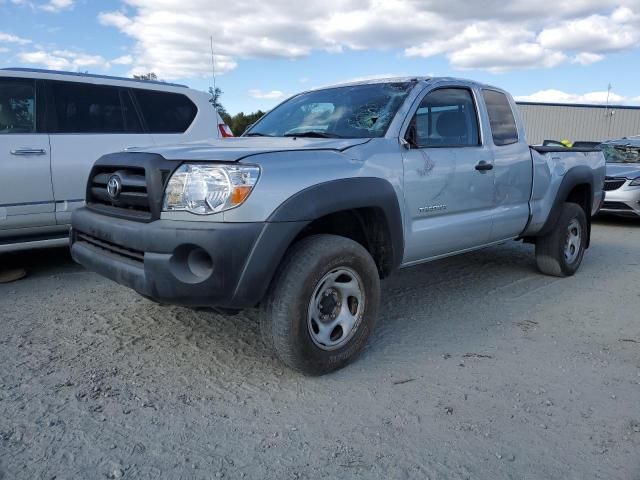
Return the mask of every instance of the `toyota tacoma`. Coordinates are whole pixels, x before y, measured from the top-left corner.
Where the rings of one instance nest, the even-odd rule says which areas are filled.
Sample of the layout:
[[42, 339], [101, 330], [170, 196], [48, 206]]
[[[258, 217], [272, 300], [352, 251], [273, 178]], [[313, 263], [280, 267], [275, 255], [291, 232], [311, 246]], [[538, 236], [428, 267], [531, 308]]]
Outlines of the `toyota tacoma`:
[[591, 217], [602, 201], [606, 165], [601, 150], [529, 146], [517, 107], [509, 94], [498, 88], [460, 79], [419, 77], [367, 81], [318, 89], [295, 95], [269, 112], [237, 139], [126, 151], [103, 156], [94, 164], [86, 190], [87, 205], [72, 215], [71, 252], [75, 261], [157, 302], [230, 311], [258, 307], [262, 336], [286, 365], [308, 374], [322, 374], [343, 367], [362, 350], [377, 320], [382, 280], [398, 269], [517, 239], [534, 244], [538, 269], [547, 275], [568, 276], [577, 272], [590, 241]]

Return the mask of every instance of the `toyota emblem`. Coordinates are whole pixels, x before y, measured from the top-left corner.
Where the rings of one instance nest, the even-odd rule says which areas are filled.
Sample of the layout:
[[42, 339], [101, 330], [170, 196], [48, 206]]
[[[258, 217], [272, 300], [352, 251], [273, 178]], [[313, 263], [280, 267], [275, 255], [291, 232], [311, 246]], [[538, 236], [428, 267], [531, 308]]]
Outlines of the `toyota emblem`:
[[117, 200], [122, 190], [122, 183], [121, 178], [117, 175], [112, 175], [109, 179], [107, 185], [107, 192], [111, 200]]

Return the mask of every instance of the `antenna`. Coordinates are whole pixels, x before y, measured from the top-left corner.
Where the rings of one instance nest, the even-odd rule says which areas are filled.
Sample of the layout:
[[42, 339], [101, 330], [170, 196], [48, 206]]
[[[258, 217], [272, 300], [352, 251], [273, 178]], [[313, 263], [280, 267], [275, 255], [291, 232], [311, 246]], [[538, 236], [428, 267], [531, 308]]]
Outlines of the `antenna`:
[[210, 38], [211, 60], [212, 69], [213, 87], [212, 101], [216, 113], [218, 112], [217, 103], [217, 88], [216, 83], [215, 62], [213, 42], [213, 37], [211, 34]]
[[614, 111], [610, 111], [609, 106], [610, 92], [611, 94], [612, 86], [610, 82], [609, 82], [607, 91], [606, 104], [605, 116], [608, 118], [607, 134], [609, 138], [611, 137], [611, 133], [613, 116], [615, 112]]

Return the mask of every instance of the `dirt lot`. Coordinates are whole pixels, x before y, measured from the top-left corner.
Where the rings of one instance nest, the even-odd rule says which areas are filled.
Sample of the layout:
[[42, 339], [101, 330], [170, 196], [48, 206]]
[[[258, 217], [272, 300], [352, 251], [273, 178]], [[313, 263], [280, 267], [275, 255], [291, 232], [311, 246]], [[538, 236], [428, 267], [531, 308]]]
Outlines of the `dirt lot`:
[[262, 345], [253, 313], [229, 317], [154, 304], [121, 287], [73, 264], [64, 249], [0, 257], [0, 264], [28, 264], [31, 276], [20, 282], [0, 286], [0, 479], [193, 479], [226, 478], [285, 479], [319, 478], [450, 479], [640, 479], [640, 222], [605, 220], [595, 225], [593, 243], [577, 276], [566, 279], [546, 278], [535, 271], [532, 246], [514, 243], [405, 270], [383, 283], [383, 304], [380, 325], [363, 356], [346, 370], [321, 378], [305, 378], [282, 367]]

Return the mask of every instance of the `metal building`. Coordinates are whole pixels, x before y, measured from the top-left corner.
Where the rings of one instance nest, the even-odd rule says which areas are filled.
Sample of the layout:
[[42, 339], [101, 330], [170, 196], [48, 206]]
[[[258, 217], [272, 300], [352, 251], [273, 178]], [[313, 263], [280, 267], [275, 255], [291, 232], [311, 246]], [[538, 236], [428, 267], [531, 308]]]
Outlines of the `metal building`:
[[530, 144], [540, 144], [546, 139], [557, 140], [568, 139], [572, 141], [602, 141], [612, 139], [617, 139], [627, 136], [640, 135], [640, 106], [614, 106], [548, 103], [517, 102], [526, 128], [527, 140]]

